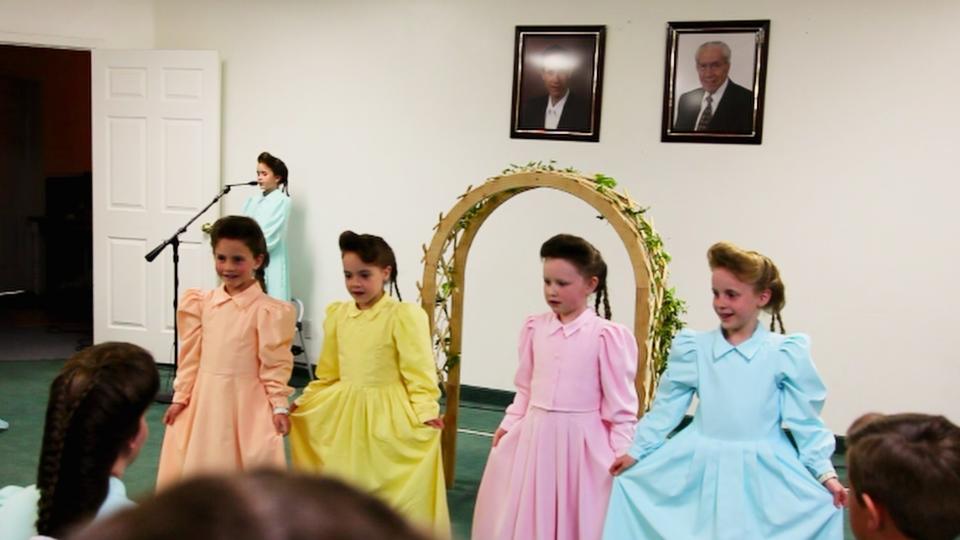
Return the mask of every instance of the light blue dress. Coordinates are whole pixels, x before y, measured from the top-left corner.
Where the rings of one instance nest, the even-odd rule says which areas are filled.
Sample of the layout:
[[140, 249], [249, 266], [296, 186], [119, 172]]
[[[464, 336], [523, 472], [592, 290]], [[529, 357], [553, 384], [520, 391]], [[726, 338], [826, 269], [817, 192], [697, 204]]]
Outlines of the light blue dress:
[[[34, 484], [26, 487], [8, 486], [0, 489], [0, 540], [28, 540], [36, 535], [36, 523], [38, 516], [37, 506], [40, 499], [40, 493]], [[125, 487], [122, 481], [114, 476], [109, 477], [108, 492], [93, 520], [97, 520], [109, 516], [134, 504], [127, 496]]]
[[[728, 343], [719, 329], [709, 332], [681, 331], [675, 338], [667, 367], [651, 409], [639, 422], [629, 454], [640, 461], [615, 479], [604, 529], [605, 540], [634, 539], [783, 539], [843, 539], [843, 512], [832, 505], [832, 496], [815, 478], [833, 470], [834, 437], [819, 416], [827, 392], [809, 356], [809, 339], [803, 334], [781, 335], [772, 333], [758, 325], [753, 337], [735, 347]], [[686, 412], [695, 394], [700, 402], [691, 425], [667, 440]], [[789, 428], [798, 446], [793, 446], [781, 427]]]
[[291, 205], [290, 198], [279, 189], [275, 189], [266, 195], [254, 195], [245, 202], [241, 213], [258, 221], [266, 240], [270, 260], [265, 272], [265, 277], [267, 288], [266, 292], [274, 298], [285, 301], [291, 301], [290, 284], [286, 242], [287, 228]]

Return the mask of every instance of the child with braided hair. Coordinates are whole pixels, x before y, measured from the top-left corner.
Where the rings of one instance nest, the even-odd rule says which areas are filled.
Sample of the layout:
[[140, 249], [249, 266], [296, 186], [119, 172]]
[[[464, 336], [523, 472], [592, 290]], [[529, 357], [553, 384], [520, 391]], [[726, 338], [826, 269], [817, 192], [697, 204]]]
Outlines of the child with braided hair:
[[[543, 293], [551, 311], [526, 318], [521, 332], [515, 397], [496, 432], [478, 493], [471, 537], [481, 540], [599, 540], [612, 481], [608, 470], [616, 457], [624, 453], [631, 443], [639, 405], [635, 385], [638, 352], [636, 338], [625, 326], [612, 322], [606, 283], [608, 269], [599, 251], [583, 238], [562, 234], [548, 239], [539, 250], [543, 263]], [[588, 307], [589, 295], [596, 294], [593, 310]], [[604, 318], [599, 317], [601, 303], [604, 309]]]
[[139, 346], [125, 343], [103, 343], [80, 351], [67, 361], [51, 385], [47, 409], [36, 485], [23, 488], [8, 487], [0, 491], [0, 538], [7, 540], [25, 540], [37, 534], [47, 537], [61, 537], [94, 519], [102, 517], [131, 504], [122, 481], [127, 466], [136, 459], [148, 435], [148, 429], [144, 416], [159, 387], [159, 377], [152, 356]]
[[[819, 416], [827, 393], [810, 357], [808, 337], [802, 334], [783, 335], [782, 309], [785, 303], [785, 287], [772, 260], [754, 251], [746, 251], [728, 243], [717, 243], [707, 251], [712, 276], [713, 308], [720, 320], [720, 328], [707, 332], [681, 331], [676, 337], [652, 407], [638, 424], [633, 445], [610, 467], [615, 478], [604, 530], [604, 538], [615, 540], [623, 538], [665, 539], [686, 538], [794, 540], [840, 540], [843, 536], [843, 512], [847, 496], [831, 463], [835, 439]], [[685, 415], [695, 394], [700, 399], [692, 424], [668, 439]], [[758, 322], [759, 311], [769, 311], [782, 334], [771, 333]], [[788, 428], [797, 445], [793, 445], [782, 428]]]
[[[419, 305], [399, 301], [397, 261], [392, 248], [379, 236], [345, 231], [339, 239], [345, 283], [352, 300], [329, 304], [323, 325], [324, 339], [314, 379], [295, 402], [291, 414], [292, 429], [290, 438], [293, 466], [299, 470], [335, 476], [381, 499], [417, 525], [431, 530], [437, 538], [449, 537], [450, 527], [440, 450], [440, 431], [443, 427], [438, 401], [440, 395], [427, 315]], [[397, 294], [397, 299], [387, 294], [387, 286]]]

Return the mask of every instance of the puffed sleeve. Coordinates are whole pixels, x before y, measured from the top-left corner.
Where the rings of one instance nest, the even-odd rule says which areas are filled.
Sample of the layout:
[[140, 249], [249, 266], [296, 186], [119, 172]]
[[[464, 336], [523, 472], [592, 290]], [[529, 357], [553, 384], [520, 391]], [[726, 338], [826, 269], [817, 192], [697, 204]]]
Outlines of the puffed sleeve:
[[628, 453], [635, 459], [641, 459], [663, 444], [670, 432], [678, 426], [689, 407], [698, 385], [698, 377], [696, 332], [689, 330], [681, 330], [674, 338], [668, 358], [668, 366], [661, 379], [653, 405], [637, 424], [634, 441]]
[[339, 367], [338, 344], [336, 329], [337, 325], [337, 311], [346, 303], [342, 302], [333, 302], [327, 306], [323, 325], [324, 337], [322, 348], [315, 370], [315, 379], [308, 384], [301, 395], [296, 401], [298, 405], [317, 392], [340, 380]]
[[296, 318], [294, 307], [290, 303], [275, 300], [268, 297], [268, 301], [261, 306], [257, 314], [259, 377], [266, 391], [268, 399], [273, 407], [287, 407], [289, 397], [294, 391], [288, 384], [293, 366], [293, 358], [291, 350]]
[[440, 417], [438, 400], [440, 396], [436, 367], [430, 340], [430, 332], [426, 313], [420, 306], [410, 303], [399, 303], [393, 325], [393, 341], [398, 353], [399, 368], [413, 409], [420, 423]]
[[802, 334], [793, 334], [786, 337], [779, 348], [781, 367], [778, 384], [781, 391], [780, 398], [781, 412], [783, 424], [792, 434], [797, 444], [800, 461], [816, 478], [828, 473], [835, 472], [831, 460], [835, 447], [834, 435], [826, 426], [820, 416], [826, 396], [826, 389], [816, 370], [809, 353], [810, 343], [809, 338]]
[[530, 389], [533, 371], [533, 342], [536, 316], [529, 316], [525, 321], [520, 334], [518, 349], [519, 364], [515, 376], [514, 382], [516, 389], [514, 400], [507, 408], [499, 428], [508, 431], [526, 415], [530, 398]]
[[635, 384], [638, 352], [636, 340], [631, 332], [620, 324], [609, 323], [601, 330], [599, 362], [602, 397], [600, 411], [602, 420], [609, 426], [611, 447], [617, 456], [623, 455], [630, 447], [633, 440], [639, 405]]
[[258, 217], [258, 222], [263, 232], [267, 245], [268, 252], [273, 250], [279, 245], [286, 233], [287, 225], [291, 206], [289, 197], [285, 195], [279, 195], [275, 197], [276, 202], [269, 207], [267, 212], [263, 215]]
[[188, 289], [182, 296], [178, 304], [177, 318], [179, 345], [177, 368], [177, 374], [173, 385], [174, 393], [172, 400], [174, 403], [189, 404], [199, 366], [202, 349], [202, 316], [205, 300], [211, 295], [211, 291], [204, 291], [200, 289]]

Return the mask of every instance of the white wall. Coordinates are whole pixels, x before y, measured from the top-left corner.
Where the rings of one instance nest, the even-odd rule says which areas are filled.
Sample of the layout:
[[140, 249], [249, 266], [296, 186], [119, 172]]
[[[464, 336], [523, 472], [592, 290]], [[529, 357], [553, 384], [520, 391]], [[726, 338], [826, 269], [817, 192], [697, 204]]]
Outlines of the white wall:
[[[674, 257], [672, 282], [691, 307], [686, 321], [695, 328], [714, 327], [705, 250], [722, 238], [765, 252], [778, 262], [788, 285], [787, 328], [812, 334], [815, 358], [831, 392], [824, 415], [831, 426], [840, 431], [862, 411], [940, 411], [960, 421], [960, 363], [951, 343], [960, 293], [953, 273], [960, 264], [954, 203], [960, 194], [952, 155], [958, 148], [956, 93], [960, 77], [950, 64], [960, 53], [953, 26], [960, 17], [958, 2], [779, 2], [509, 2], [226, 2], [165, 0], [156, 4], [156, 47], [219, 50], [224, 63], [223, 168], [225, 181], [253, 179], [256, 153], [269, 149], [290, 165], [294, 212], [291, 229], [294, 291], [307, 302], [314, 332], [318, 332], [324, 303], [344, 297], [335, 237], [345, 228], [383, 234], [399, 253], [401, 288], [411, 300], [420, 274], [420, 245], [429, 241], [438, 212], [449, 210], [458, 194], [511, 163], [543, 158], [613, 176], [650, 210]], [[469, 266], [463, 382], [509, 389], [515, 362], [514, 344], [523, 315], [546, 309], [540, 298], [538, 244], [560, 230], [585, 234], [601, 248], [613, 266], [614, 318], [632, 324], [627, 259], [612, 232], [582, 203], [550, 192], [519, 196], [494, 215], [477, 238]], [[772, 19], [764, 140], [760, 147], [659, 142], [665, 25], [669, 20]], [[508, 128], [514, 26], [520, 24], [607, 24], [608, 31], [600, 144], [510, 140]], [[225, 210], [238, 211], [243, 200], [237, 193]]]
[[152, 48], [154, 41], [154, 0], [0, 0], [0, 43], [22, 44], [89, 49], [94, 48]]

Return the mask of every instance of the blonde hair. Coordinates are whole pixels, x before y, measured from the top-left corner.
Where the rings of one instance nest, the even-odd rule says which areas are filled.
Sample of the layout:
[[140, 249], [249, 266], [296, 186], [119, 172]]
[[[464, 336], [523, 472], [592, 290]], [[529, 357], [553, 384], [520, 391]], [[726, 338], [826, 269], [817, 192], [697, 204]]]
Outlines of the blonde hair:
[[718, 242], [710, 247], [707, 254], [708, 261], [711, 271], [721, 267], [731, 272], [739, 280], [752, 286], [757, 294], [769, 289], [771, 295], [769, 300], [763, 309], [771, 314], [770, 330], [773, 331], [778, 322], [781, 334], [785, 332], [781, 313], [785, 305], [785, 288], [778, 269], [771, 259], [755, 251], [747, 251], [727, 242]]

